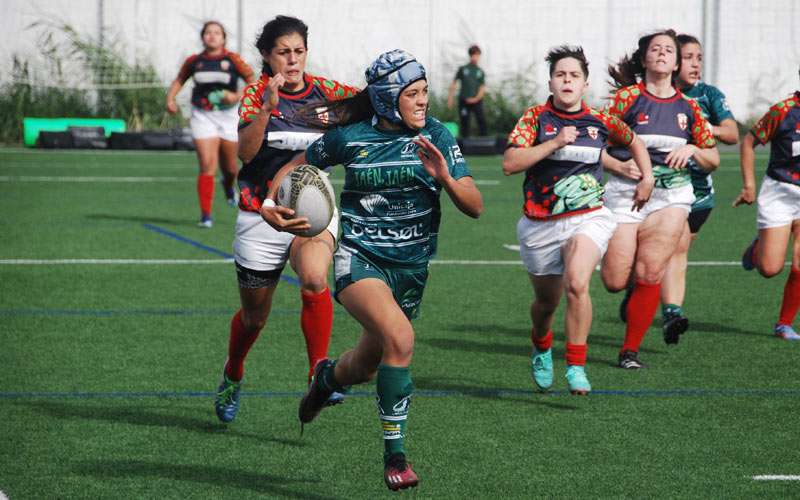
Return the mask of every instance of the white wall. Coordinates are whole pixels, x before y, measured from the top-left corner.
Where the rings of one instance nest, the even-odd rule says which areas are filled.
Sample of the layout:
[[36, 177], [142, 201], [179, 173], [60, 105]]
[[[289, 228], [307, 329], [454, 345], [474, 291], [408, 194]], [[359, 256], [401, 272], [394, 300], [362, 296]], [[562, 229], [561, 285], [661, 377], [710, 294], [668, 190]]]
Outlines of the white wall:
[[[130, 57], [152, 60], [166, 86], [172, 79], [186, 55], [201, 50], [198, 32], [204, 19], [222, 20], [229, 33], [229, 49], [240, 51], [251, 64], [260, 67], [260, 59], [253, 45], [263, 23], [278, 14], [298, 15], [310, 26], [308, 70], [363, 86], [363, 70], [376, 55], [385, 50], [401, 47], [415, 54], [428, 69], [433, 90], [441, 92], [446, 88], [457, 66], [466, 61], [466, 46], [477, 42], [483, 49], [482, 63], [490, 85], [535, 65], [535, 80], [540, 83], [540, 99], [545, 98], [547, 72], [543, 59], [548, 48], [563, 43], [582, 44], [590, 60], [591, 102], [598, 104], [608, 92], [606, 65], [634, 49], [638, 36], [654, 29], [670, 27], [680, 31], [708, 37], [706, 78], [724, 90], [735, 113], [741, 119], [763, 113], [768, 105], [799, 87], [797, 71], [800, 64], [800, 0], [662, 0], [643, 2], [631, 0], [574, 0], [567, 2], [512, 0], [351, 0], [294, 0], [288, 3], [259, 0], [102, 0], [107, 37], [120, 39]], [[12, 53], [29, 57], [37, 52], [36, 29], [26, 29], [31, 23], [44, 19], [64, 21], [86, 34], [98, 34], [98, 0], [2, 0], [0, 19], [0, 80], [8, 78]], [[241, 5], [242, 33], [237, 33], [237, 5]], [[244, 47], [236, 46], [240, 34]]]

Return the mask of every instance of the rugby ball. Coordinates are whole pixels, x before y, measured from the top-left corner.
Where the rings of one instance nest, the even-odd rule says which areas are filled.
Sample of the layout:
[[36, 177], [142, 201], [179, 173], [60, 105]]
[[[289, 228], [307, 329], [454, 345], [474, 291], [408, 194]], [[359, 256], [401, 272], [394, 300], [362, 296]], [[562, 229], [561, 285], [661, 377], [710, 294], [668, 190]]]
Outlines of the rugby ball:
[[315, 236], [325, 230], [334, 216], [335, 204], [335, 195], [327, 174], [312, 165], [305, 164], [299, 166], [291, 172], [282, 178], [277, 195], [277, 204], [293, 209], [296, 217], [307, 217], [311, 228], [299, 235], [309, 237]]

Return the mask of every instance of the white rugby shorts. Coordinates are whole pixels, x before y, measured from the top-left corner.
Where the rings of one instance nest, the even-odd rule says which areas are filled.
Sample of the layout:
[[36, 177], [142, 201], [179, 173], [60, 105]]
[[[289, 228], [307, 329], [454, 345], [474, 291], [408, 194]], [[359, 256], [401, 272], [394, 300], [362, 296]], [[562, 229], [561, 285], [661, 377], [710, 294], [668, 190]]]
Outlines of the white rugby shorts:
[[683, 208], [686, 212], [687, 218], [695, 199], [692, 185], [688, 184], [678, 188], [666, 189], [657, 187], [653, 189], [650, 200], [638, 211], [632, 210], [634, 193], [637, 185], [635, 181], [611, 175], [605, 186], [604, 205], [612, 211], [617, 223], [642, 223], [648, 215], [661, 209], [669, 207]]
[[236, 105], [229, 108], [217, 110], [204, 110], [193, 106], [190, 121], [191, 132], [194, 139], [202, 139], [217, 138], [232, 142], [238, 142], [238, 111]]
[[[267, 271], [284, 268], [289, 257], [289, 250], [294, 237], [292, 233], [278, 231], [264, 221], [259, 213], [239, 210], [236, 222], [233, 246], [233, 252], [235, 261], [245, 268], [258, 271]], [[336, 241], [338, 235], [339, 217], [338, 210], [336, 210], [327, 229]]]
[[770, 177], [764, 176], [757, 200], [757, 229], [763, 229], [788, 225], [792, 224], [794, 220], [800, 219], [800, 186], [775, 180]]
[[600, 259], [605, 254], [608, 244], [617, 226], [614, 216], [608, 208], [603, 207], [594, 211], [551, 219], [532, 219], [523, 215], [517, 225], [517, 235], [520, 246], [520, 254], [523, 262], [530, 275], [564, 275], [564, 261], [562, 255], [562, 247], [576, 234], [582, 234], [590, 238], [597, 246]]

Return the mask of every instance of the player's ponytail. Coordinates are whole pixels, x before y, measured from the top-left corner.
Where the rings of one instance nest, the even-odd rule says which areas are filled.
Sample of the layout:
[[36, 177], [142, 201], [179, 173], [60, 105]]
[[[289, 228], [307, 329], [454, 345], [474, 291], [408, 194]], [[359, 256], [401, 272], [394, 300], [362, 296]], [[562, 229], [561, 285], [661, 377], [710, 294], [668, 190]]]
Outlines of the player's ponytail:
[[321, 103], [313, 103], [302, 107], [297, 113], [297, 118], [302, 122], [314, 128], [327, 129], [351, 124], [371, 118], [375, 113], [367, 91], [362, 91], [349, 98], [334, 101], [328, 100]]
[[636, 84], [645, 77], [644, 58], [651, 42], [655, 37], [663, 35], [671, 38], [675, 44], [676, 50], [677, 69], [672, 73], [673, 85], [677, 75], [680, 71], [681, 60], [680, 51], [681, 44], [674, 30], [670, 29], [652, 33], [639, 38], [637, 50], [630, 56], [626, 55], [615, 65], [609, 65], [608, 71], [611, 78], [610, 85], [614, 88], [620, 88]]

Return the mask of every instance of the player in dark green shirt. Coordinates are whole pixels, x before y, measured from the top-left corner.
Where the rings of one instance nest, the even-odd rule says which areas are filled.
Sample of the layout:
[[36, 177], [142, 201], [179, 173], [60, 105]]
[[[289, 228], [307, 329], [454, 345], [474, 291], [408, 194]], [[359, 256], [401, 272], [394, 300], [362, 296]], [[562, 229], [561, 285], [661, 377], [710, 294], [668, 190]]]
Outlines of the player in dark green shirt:
[[449, 88], [448, 95], [448, 107], [452, 108], [456, 85], [456, 81], [460, 83], [458, 103], [460, 123], [460, 137], [468, 137], [470, 130], [470, 114], [474, 113], [478, 124], [480, 135], [484, 136], [488, 133], [483, 108], [483, 99], [485, 92], [485, 73], [478, 65], [481, 55], [481, 50], [476, 44], [468, 49], [470, 60], [468, 64], [459, 67], [454, 79]]
[[[477, 219], [483, 209], [482, 200], [454, 138], [435, 118], [427, 117], [428, 89], [424, 68], [409, 54], [399, 49], [382, 54], [366, 72], [368, 87], [352, 99], [329, 103], [320, 118], [319, 104], [310, 111], [311, 118], [334, 126], [277, 174], [269, 198], [274, 199], [280, 177], [302, 162], [325, 168], [340, 164], [345, 166], [345, 182], [340, 201], [342, 233], [335, 257], [336, 298], [364, 328], [357, 346], [335, 361], [323, 360], [316, 366], [314, 378], [299, 407], [299, 419], [306, 424], [317, 416], [331, 393], [346, 391], [351, 385], [367, 382], [377, 375], [378, 405], [384, 440], [384, 480], [392, 491], [417, 485], [418, 478], [405, 459], [405, 426], [413, 386], [409, 371], [415, 336], [410, 320], [417, 316], [428, 274], [428, 262], [435, 254], [440, 216], [439, 196], [444, 189], [461, 212]], [[291, 209], [265, 205], [261, 216], [276, 229], [294, 232], [308, 229], [306, 218], [294, 218]]]
[[[684, 301], [689, 248], [714, 207], [715, 197], [711, 175], [711, 171], [702, 169], [692, 160], [689, 167], [695, 198], [681, 242], [669, 262], [662, 283], [661, 294], [663, 327], [665, 336], [676, 338], [688, 328], [688, 320], [684, 314], [682, 307]], [[677, 37], [681, 45], [680, 50], [682, 60], [678, 83], [684, 95], [694, 99], [700, 107], [704, 116], [712, 126], [713, 135], [717, 140], [726, 144], [738, 144], [738, 127], [725, 99], [725, 95], [718, 89], [701, 81], [702, 61], [703, 56], [702, 47], [698, 39], [690, 35], [682, 34]]]

